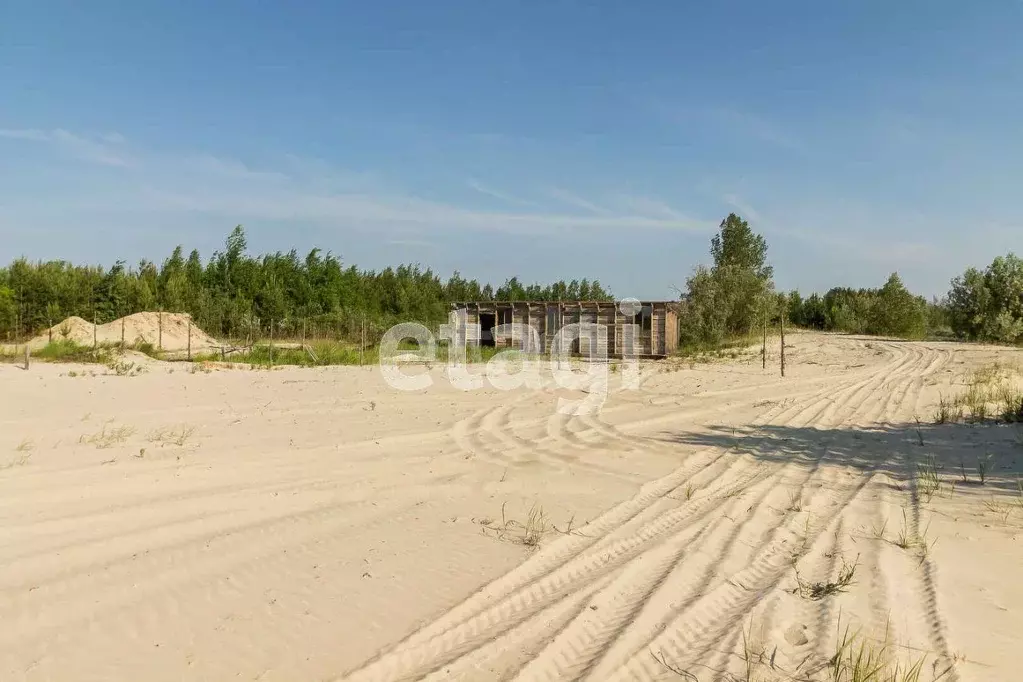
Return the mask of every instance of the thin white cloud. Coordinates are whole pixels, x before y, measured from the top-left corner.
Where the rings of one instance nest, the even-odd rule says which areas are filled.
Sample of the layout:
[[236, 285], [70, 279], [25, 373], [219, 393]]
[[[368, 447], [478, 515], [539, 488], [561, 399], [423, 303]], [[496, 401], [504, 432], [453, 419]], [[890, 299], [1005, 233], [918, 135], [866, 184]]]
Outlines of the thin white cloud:
[[751, 221], [758, 222], [762, 219], [760, 214], [749, 204], [740, 197], [734, 194], [725, 194], [723, 199], [727, 205], [737, 210], [743, 218]]
[[627, 210], [642, 215], [659, 218], [682, 221], [689, 220], [689, 218], [666, 203], [658, 199], [628, 194], [628, 195], [617, 195], [618, 204]]
[[18, 140], [26, 140], [43, 142], [48, 140], [48, 134], [38, 129], [0, 129], [0, 137]]
[[526, 206], [537, 206], [535, 202], [529, 201], [490, 187], [474, 179], [471, 178], [466, 181], [467, 186], [477, 192], [508, 203]]
[[60, 128], [48, 131], [37, 129], [0, 129], [0, 137], [10, 139], [45, 143], [82, 160], [102, 165], [124, 167], [132, 165], [132, 161], [123, 148], [125, 138], [116, 132], [93, 136], [81, 136]]
[[567, 190], [557, 187], [552, 187], [547, 190], [547, 194], [551, 197], [567, 205], [582, 209], [595, 214], [602, 215], [610, 215], [612, 212], [608, 209], [598, 205]]
[[66, 186], [61, 194], [51, 194], [46, 209], [33, 209], [37, 215], [48, 213], [90, 212], [110, 216], [146, 213], [180, 213], [203, 214], [230, 222], [259, 221], [306, 222], [336, 228], [370, 229], [399, 240], [410, 227], [425, 235], [451, 230], [546, 235], [566, 232], [584, 238], [589, 234], [619, 232], [625, 240], [636, 230], [707, 233], [714, 223], [690, 218], [654, 199], [629, 197], [613, 210], [557, 187], [550, 194], [577, 211], [544, 210], [535, 203], [471, 180], [469, 186], [478, 192], [517, 206], [504, 209], [479, 210], [445, 201], [427, 200], [389, 186], [334, 182], [348, 173], [322, 164], [313, 164], [301, 173], [302, 164], [294, 159], [281, 160], [288, 173], [265, 167], [257, 169], [240, 161], [202, 153], [177, 154], [155, 153], [131, 146], [118, 136], [82, 136], [60, 129], [51, 131], [29, 130], [0, 130], [0, 137], [51, 144], [99, 165], [128, 167], [127, 171], [113, 174], [99, 170], [91, 173], [88, 193]]
[[556, 232], [625, 231], [640, 229], [669, 231], [706, 232], [713, 226], [708, 222], [685, 219], [656, 218], [626, 213], [599, 216], [537, 212], [480, 211], [403, 195], [374, 195], [354, 193], [319, 194], [293, 188], [277, 191], [243, 192], [193, 187], [182, 190], [166, 190], [150, 186], [144, 196], [145, 203], [154, 210], [174, 210], [220, 214], [236, 219], [293, 220], [361, 226], [383, 225], [398, 228], [410, 226], [438, 231], [455, 230], [541, 234]]

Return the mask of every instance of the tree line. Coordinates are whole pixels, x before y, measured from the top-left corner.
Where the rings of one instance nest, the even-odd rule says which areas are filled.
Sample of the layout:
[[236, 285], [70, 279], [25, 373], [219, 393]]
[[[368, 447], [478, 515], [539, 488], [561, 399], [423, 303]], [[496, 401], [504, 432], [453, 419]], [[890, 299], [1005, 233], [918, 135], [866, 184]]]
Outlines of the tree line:
[[[445, 280], [419, 265], [402, 265], [374, 271], [343, 264], [338, 256], [314, 248], [302, 259], [295, 250], [250, 256], [243, 228], [239, 225], [226, 237], [225, 248], [204, 261], [195, 249], [186, 258], [180, 245], [160, 264], [144, 260], [133, 268], [120, 261], [109, 267], [75, 265], [64, 261], [30, 262], [21, 258], [0, 269], [0, 338], [13, 339], [35, 334], [71, 315], [103, 323], [134, 312], [159, 310], [190, 313], [198, 325], [211, 334], [229, 337], [265, 330], [270, 323], [286, 328], [300, 320], [342, 324], [357, 319], [385, 328], [398, 321], [438, 322], [445, 318], [451, 302], [532, 300], [545, 301], [613, 300], [612, 294], [594, 278], [547, 284], [524, 284], [515, 276], [496, 287], [455, 273]], [[710, 244], [711, 265], [696, 267], [681, 292], [680, 333], [683, 344], [713, 345], [756, 332], [764, 323], [775, 324], [783, 315], [787, 323], [805, 328], [913, 339], [938, 336], [1006, 343], [1023, 343], [1023, 260], [1011, 254], [997, 258], [984, 270], [970, 268], [952, 281], [948, 296], [930, 302], [910, 292], [895, 272], [878, 289], [835, 287], [825, 293], [777, 292], [767, 259], [768, 243], [739, 216], [732, 213], [722, 221]]]
[[266, 331], [270, 322], [285, 326], [297, 320], [317, 320], [334, 323], [368, 319], [380, 328], [401, 320], [434, 323], [445, 319], [451, 302], [502, 300], [612, 300], [612, 295], [599, 281], [586, 279], [546, 284], [524, 284], [515, 276], [499, 286], [464, 278], [457, 272], [445, 280], [432, 271], [413, 264], [373, 271], [344, 265], [338, 256], [314, 248], [302, 259], [295, 250], [250, 257], [244, 229], [239, 225], [226, 237], [225, 248], [204, 261], [196, 249], [186, 257], [180, 245], [161, 265], [144, 259], [134, 268], [120, 261], [109, 267], [75, 265], [64, 261], [30, 262], [22, 258], [0, 269], [0, 338], [18, 338], [37, 333], [73, 315], [103, 323], [137, 312], [159, 310], [190, 313], [195, 322], [208, 333], [225, 337], [240, 336], [254, 328]]
[[910, 339], [942, 337], [1016, 344], [1023, 342], [1023, 260], [1011, 254], [997, 258], [983, 271], [971, 267], [953, 281], [946, 297], [930, 301], [909, 291], [896, 272], [879, 288], [859, 288], [835, 287], [823, 294], [814, 293], [805, 298], [798, 292], [776, 292], [772, 269], [767, 263], [767, 244], [764, 237], [753, 232], [746, 221], [732, 213], [722, 221], [711, 242], [712, 265], [696, 267], [682, 292], [681, 341], [690, 345], [711, 345], [750, 335], [766, 322], [774, 325], [782, 315], [787, 323], [804, 328]]

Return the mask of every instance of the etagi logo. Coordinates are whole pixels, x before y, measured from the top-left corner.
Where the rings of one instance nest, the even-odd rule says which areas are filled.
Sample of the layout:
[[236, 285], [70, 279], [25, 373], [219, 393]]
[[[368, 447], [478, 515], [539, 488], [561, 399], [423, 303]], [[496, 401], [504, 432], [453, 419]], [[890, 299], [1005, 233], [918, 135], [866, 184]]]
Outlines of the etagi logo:
[[[541, 356], [544, 350], [537, 328], [521, 323], [499, 324], [493, 330], [494, 339], [511, 340], [517, 345], [498, 352], [486, 365], [483, 373], [469, 371], [469, 354], [478, 359], [480, 352], [481, 328], [479, 324], [468, 324], [466, 310], [452, 311], [448, 324], [440, 326], [440, 337], [447, 341], [446, 379], [456, 388], [466, 391], [482, 389], [487, 381], [494, 389], [511, 391], [519, 388], [542, 389], [548, 384], [541, 377], [542, 361], [529, 359]], [[581, 415], [597, 413], [606, 401], [609, 391], [608, 333], [617, 335], [615, 325], [582, 322], [563, 325], [551, 338], [548, 363], [552, 380], [558, 388], [584, 392], [586, 396], [576, 401], [558, 396], [557, 409], [558, 414]], [[405, 374], [400, 364], [410, 362], [428, 363], [437, 361], [437, 341], [429, 329], [419, 323], [401, 323], [389, 329], [381, 340], [379, 362], [381, 374], [388, 385], [398, 390], [413, 391], [427, 389], [435, 379], [429, 373]], [[638, 390], [640, 383], [638, 353], [640, 325], [618, 321], [617, 328], [620, 332], [621, 358], [621, 382], [617, 390]], [[617, 307], [625, 320], [633, 320], [642, 308], [638, 299], [624, 299]], [[407, 340], [416, 340], [417, 350], [399, 350], [399, 344]], [[519, 371], [508, 372], [512, 363], [520, 365]], [[572, 363], [573, 349], [582, 362]]]

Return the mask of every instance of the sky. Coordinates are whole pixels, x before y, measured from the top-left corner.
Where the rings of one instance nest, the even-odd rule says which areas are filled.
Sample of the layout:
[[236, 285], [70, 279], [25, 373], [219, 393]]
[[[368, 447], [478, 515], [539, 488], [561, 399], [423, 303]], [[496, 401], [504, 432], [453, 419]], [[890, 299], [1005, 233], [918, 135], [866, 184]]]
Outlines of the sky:
[[198, 0], [166, 2], [7, 0], [0, 4], [0, 263], [21, 257], [91, 263], [162, 261], [178, 243], [210, 256], [237, 223], [246, 227], [250, 252], [326, 249], [363, 269], [410, 263], [498, 283], [513, 275], [527, 282], [596, 277], [619, 297], [672, 298], [696, 265], [709, 261], [709, 240], [724, 216], [735, 211], [766, 237], [778, 287], [807, 293], [837, 286], [876, 287], [894, 270], [920, 295], [941, 295], [961, 271], [1023, 246], [1023, 50], [1023, 3], [998, 1], [731, 2], [414, 0], [265, 2]]

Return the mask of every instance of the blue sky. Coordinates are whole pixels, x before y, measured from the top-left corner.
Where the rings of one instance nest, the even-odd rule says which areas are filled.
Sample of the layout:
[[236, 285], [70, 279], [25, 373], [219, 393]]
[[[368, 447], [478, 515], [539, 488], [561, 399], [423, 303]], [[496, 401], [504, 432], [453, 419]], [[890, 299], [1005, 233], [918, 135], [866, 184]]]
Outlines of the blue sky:
[[408, 262], [498, 282], [514, 274], [528, 281], [598, 277], [621, 297], [666, 298], [708, 254], [709, 238], [724, 215], [735, 210], [767, 237], [779, 287], [807, 292], [837, 285], [877, 286], [895, 269], [920, 294], [942, 294], [952, 276], [1023, 244], [1023, 139], [1020, 113], [1023, 108], [1023, 5], [1017, 2], [611, 2], [440, 0], [433, 2], [58, 2], [11, 0], [0, 7], [0, 261], [22, 256], [109, 264], [115, 258], [162, 260], [178, 242], [210, 255], [236, 223], [245, 225], [252, 251], [325, 248], [364, 268]]

